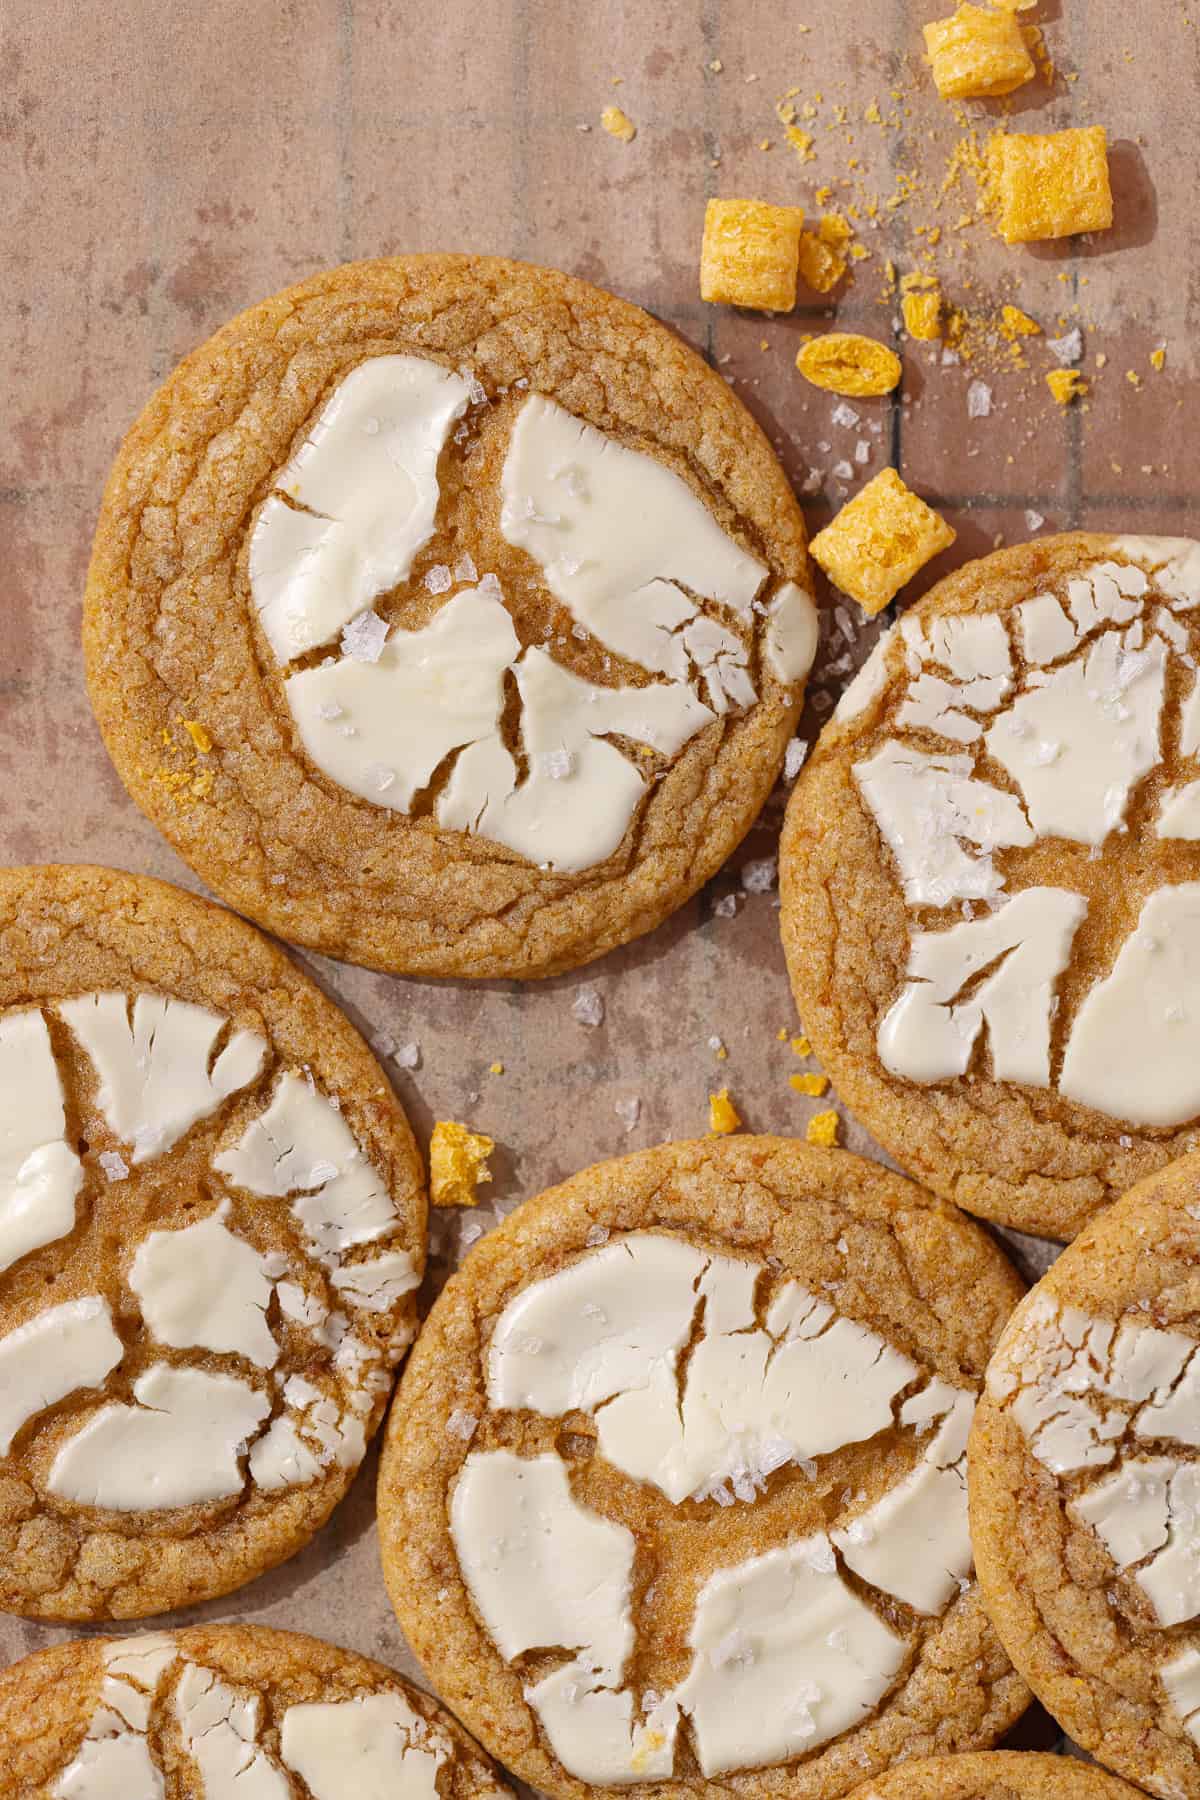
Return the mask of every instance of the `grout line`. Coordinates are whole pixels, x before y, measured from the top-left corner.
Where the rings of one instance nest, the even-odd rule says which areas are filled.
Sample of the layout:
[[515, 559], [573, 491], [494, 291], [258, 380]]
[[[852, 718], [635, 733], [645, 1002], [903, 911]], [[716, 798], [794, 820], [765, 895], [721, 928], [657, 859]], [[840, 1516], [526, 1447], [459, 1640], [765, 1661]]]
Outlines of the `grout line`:
[[511, 63], [511, 75], [513, 98], [513, 118], [509, 123], [510, 139], [512, 214], [511, 240], [502, 252], [523, 260], [528, 258], [531, 244], [530, 211], [533, 201], [531, 193], [531, 133], [535, 126], [528, 113], [530, 78], [530, 30], [527, 0], [513, 0]]
[[339, 258], [343, 263], [352, 260], [355, 240], [354, 221], [354, 76], [353, 69], [355, 0], [340, 0], [337, 25], [338, 63], [337, 88], [337, 179], [336, 195]]

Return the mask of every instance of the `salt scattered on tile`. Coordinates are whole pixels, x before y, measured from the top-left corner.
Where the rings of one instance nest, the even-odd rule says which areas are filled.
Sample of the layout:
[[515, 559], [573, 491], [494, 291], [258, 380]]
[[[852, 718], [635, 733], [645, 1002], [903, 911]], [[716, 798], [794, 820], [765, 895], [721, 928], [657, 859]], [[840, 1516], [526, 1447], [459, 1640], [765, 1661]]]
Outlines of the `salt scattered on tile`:
[[1079, 327], [1075, 327], [1059, 337], [1047, 340], [1047, 347], [1061, 367], [1076, 364], [1081, 360], [1083, 347], [1082, 333]]
[[740, 877], [743, 888], [748, 893], [766, 893], [773, 887], [777, 879], [778, 867], [777, 857], [769, 857], [748, 862], [741, 868]]
[[369, 1039], [372, 1050], [380, 1057], [391, 1057], [395, 1055], [397, 1047], [395, 1039], [386, 1031], [379, 1031]]
[[838, 479], [844, 481], [852, 478], [854, 472], [853, 467], [849, 461], [843, 459], [833, 465], [832, 473]]
[[735, 916], [738, 909], [738, 897], [734, 892], [723, 896], [714, 903], [713, 910], [714, 916], [726, 918]]
[[641, 1101], [637, 1096], [617, 1100], [614, 1104], [614, 1112], [624, 1126], [626, 1132], [631, 1132], [636, 1126], [639, 1120], [641, 1111]]
[[419, 1044], [413, 1041], [399, 1045], [394, 1052], [394, 1059], [400, 1068], [414, 1070], [420, 1066], [421, 1058], [421, 1052]]
[[967, 394], [967, 409], [969, 418], [988, 418], [992, 409], [992, 392], [989, 386], [980, 380], [970, 382]]
[[589, 983], [578, 988], [572, 1004], [572, 1015], [579, 1023], [592, 1027], [599, 1026], [603, 1021], [605, 1014], [605, 1005], [604, 1000], [598, 989]]
[[1032, 508], [1025, 511], [1025, 521], [1027, 529], [1031, 532], [1037, 532], [1045, 522], [1045, 517]]
[[854, 459], [857, 465], [865, 465], [870, 459], [873, 449], [868, 439], [861, 439], [856, 442], [854, 454]]
[[860, 423], [860, 415], [843, 400], [833, 410], [831, 416], [832, 422], [836, 425], [848, 428], [855, 428]]

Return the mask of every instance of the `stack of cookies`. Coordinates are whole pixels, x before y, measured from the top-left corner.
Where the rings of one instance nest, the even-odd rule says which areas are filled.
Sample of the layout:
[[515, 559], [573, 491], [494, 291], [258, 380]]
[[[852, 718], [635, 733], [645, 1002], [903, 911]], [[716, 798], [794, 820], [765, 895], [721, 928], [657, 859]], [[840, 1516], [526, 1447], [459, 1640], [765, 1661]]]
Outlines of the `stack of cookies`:
[[[572, 968], [655, 927], [710, 879], [751, 827], [780, 771], [820, 638], [801, 513], [765, 438], [718, 375], [638, 309], [566, 276], [500, 261], [434, 255], [340, 268], [250, 310], [193, 355], [152, 400], [119, 453], [98, 527], [84, 618], [88, 691], [130, 795], [234, 912], [133, 874], [67, 866], [0, 872], [0, 1605], [31, 1618], [112, 1624], [227, 1596], [305, 1546], [343, 1498], [391, 1401], [377, 1488], [383, 1580], [437, 1700], [378, 1663], [258, 1624], [185, 1625], [55, 1646], [0, 1674], [0, 1795], [9, 1800], [466, 1800], [506, 1791], [500, 1769], [560, 1800], [598, 1795], [991, 1800], [1200, 1795], [1200, 894], [1200, 547], [1183, 540], [1073, 534], [1003, 551], [959, 570], [904, 613], [848, 688], [791, 797], [781, 849], [782, 937], [803, 1027], [843, 1100], [904, 1170], [778, 1136], [708, 1137], [602, 1162], [515, 1208], [423, 1309], [427, 1224], [423, 1164], [390, 1083], [348, 1020], [262, 932], [400, 975], [524, 979]], [[996, 1746], [1036, 1697], [1105, 1768]], [[1074, 1242], [1029, 1293], [988, 1224]]]

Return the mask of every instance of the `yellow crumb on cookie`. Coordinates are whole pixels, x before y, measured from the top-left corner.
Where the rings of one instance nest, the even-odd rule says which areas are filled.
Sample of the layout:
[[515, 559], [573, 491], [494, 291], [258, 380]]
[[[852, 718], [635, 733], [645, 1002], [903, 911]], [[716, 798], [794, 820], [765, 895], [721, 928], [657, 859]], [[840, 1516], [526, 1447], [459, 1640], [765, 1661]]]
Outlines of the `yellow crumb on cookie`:
[[762, 201], [713, 199], [707, 203], [700, 264], [700, 290], [702, 300], [776, 312], [788, 312], [795, 306], [800, 237], [804, 218], [803, 208], [775, 206]]
[[1060, 368], [1048, 372], [1045, 379], [1056, 402], [1061, 406], [1067, 406], [1076, 396], [1087, 393], [1087, 382], [1077, 369]]
[[874, 397], [890, 392], [901, 380], [902, 366], [899, 359], [889, 347], [875, 339], [852, 333], [830, 332], [811, 339], [797, 354], [796, 365], [801, 374], [815, 386], [848, 397]]
[[853, 237], [853, 227], [841, 213], [830, 212], [823, 215], [815, 231], [804, 231], [800, 235], [798, 257], [799, 273], [808, 287], [819, 294], [830, 291], [846, 273], [848, 248]]
[[207, 754], [212, 750], [213, 742], [210, 734], [203, 724], [196, 720], [184, 719], [181, 722], [197, 751], [202, 754]]
[[487, 1166], [495, 1142], [487, 1135], [474, 1133], [456, 1121], [436, 1121], [430, 1143], [430, 1198], [435, 1206], [475, 1207], [478, 1203], [476, 1187], [493, 1179]]
[[927, 23], [923, 29], [928, 59], [939, 95], [945, 99], [986, 98], [1004, 96], [1035, 77], [1036, 70], [1020, 26], [1010, 12], [988, 10], [963, 1], [951, 17]]
[[[791, 1038], [791, 1048], [796, 1055], [806, 1057], [812, 1055], [812, 1047], [808, 1036], [802, 1033]], [[786, 1036], [786, 1033], [780, 1035]]]
[[798, 1093], [813, 1097], [821, 1097], [829, 1086], [828, 1076], [812, 1073], [800, 1073], [789, 1076], [789, 1085]]
[[1041, 134], [994, 133], [988, 143], [988, 169], [1001, 234], [1008, 243], [1039, 241], [1108, 228], [1112, 225], [1113, 207], [1108, 168], [1106, 131], [1101, 125]]
[[834, 1110], [829, 1110], [814, 1115], [807, 1123], [805, 1136], [808, 1143], [822, 1147], [830, 1148], [837, 1147], [840, 1121], [838, 1113]]
[[955, 542], [956, 533], [950, 525], [906, 486], [894, 469], [888, 467], [866, 484], [810, 543], [811, 554], [838, 587], [855, 599], [869, 615], [879, 612], [928, 560]]
[[923, 341], [935, 340], [941, 336], [942, 295], [936, 286], [923, 292], [905, 292], [901, 300], [901, 308], [906, 330], [912, 338]]
[[1024, 311], [1007, 303], [1001, 308], [1000, 333], [1011, 341], [1021, 337], [1041, 334], [1041, 326]]
[[709, 1095], [709, 1135], [725, 1135], [736, 1131], [742, 1124], [741, 1118], [730, 1098], [728, 1087]]
[[625, 143], [631, 142], [637, 135], [637, 126], [619, 106], [609, 104], [601, 113], [601, 124], [607, 133]]

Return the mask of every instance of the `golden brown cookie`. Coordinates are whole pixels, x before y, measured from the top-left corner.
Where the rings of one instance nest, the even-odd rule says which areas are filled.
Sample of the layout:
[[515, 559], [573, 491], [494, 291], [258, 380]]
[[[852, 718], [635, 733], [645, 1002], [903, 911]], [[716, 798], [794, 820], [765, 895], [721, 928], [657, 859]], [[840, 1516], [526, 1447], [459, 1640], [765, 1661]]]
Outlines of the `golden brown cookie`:
[[851, 1800], [1123, 1800], [1136, 1800], [1136, 1790], [1109, 1774], [1072, 1757], [1014, 1752], [986, 1752], [900, 1764], [856, 1790]]
[[801, 513], [764, 435], [725, 383], [671, 333], [634, 306], [559, 272], [489, 258], [431, 255], [358, 263], [315, 277], [243, 313], [186, 360], [151, 401], [123, 445], [105, 495], [88, 582], [84, 631], [89, 690], [109, 751], [131, 795], [220, 896], [282, 936], [373, 967], [443, 976], [537, 976], [574, 966], [654, 927], [710, 878], [747, 831], [777, 776], [817, 637]]
[[1200, 1796], [1200, 1204], [1200, 1156], [1193, 1156], [1148, 1179], [1088, 1226], [1017, 1308], [992, 1359], [969, 1447], [971, 1520], [981, 1586], [993, 1621], [1015, 1663], [1067, 1733], [1108, 1766], [1165, 1800]]
[[669, 1145], [596, 1166], [523, 1205], [477, 1247], [440, 1296], [419, 1338], [390, 1417], [378, 1489], [384, 1577], [405, 1633], [437, 1689], [494, 1755], [540, 1790], [572, 1800], [594, 1793], [834, 1797], [903, 1755], [990, 1746], [1024, 1708], [1028, 1695], [1000, 1653], [971, 1575], [963, 1464], [967, 1431], [986, 1358], [1020, 1290], [1016, 1275], [982, 1230], [898, 1176], [854, 1157], [782, 1139], [752, 1136]]
[[1097, 1208], [1193, 1145], [1200, 1113], [1200, 698], [1197, 677], [1200, 546], [1188, 540], [1074, 534], [1008, 548], [965, 566], [937, 585], [884, 637], [841, 701], [790, 801], [781, 850], [782, 929], [793, 989], [808, 1034], [848, 1106], [915, 1178], [971, 1211], [1036, 1234], [1069, 1239]]
[[49, 867], [0, 870], [0, 1607], [28, 1615], [80, 1619], [138, 1617], [229, 1591], [294, 1553], [322, 1525], [347, 1489], [384, 1410], [393, 1369], [412, 1338], [426, 1242], [421, 1164], [404, 1116], [382, 1072], [343, 1015], [271, 944], [234, 915], [164, 884], [103, 868]]
[[222, 1625], [59, 1644], [0, 1671], [0, 1800], [170, 1800], [198, 1794], [209, 1800], [375, 1800], [499, 1800], [508, 1793], [487, 1757], [438, 1703], [389, 1668], [306, 1635], [247, 1625]]

